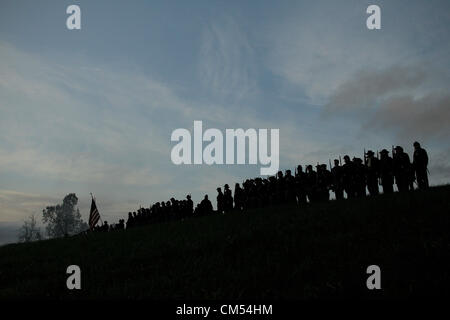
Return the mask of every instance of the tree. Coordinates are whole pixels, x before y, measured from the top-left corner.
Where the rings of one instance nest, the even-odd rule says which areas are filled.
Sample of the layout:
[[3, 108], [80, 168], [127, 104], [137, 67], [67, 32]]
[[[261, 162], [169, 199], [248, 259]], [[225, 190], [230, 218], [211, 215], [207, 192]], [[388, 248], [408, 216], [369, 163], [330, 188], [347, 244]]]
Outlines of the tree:
[[37, 241], [42, 239], [42, 237], [40, 229], [37, 225], [36, 220], [34, 214], [32, 214], [29, 218], [28, 220], [25, 220], [20, 230], [19, 229], [18, 241], [21, 242], [26, 242]]
[[87, 224], [81, 219], [81, 215], [77, 207], [78, 199], [74, 193], [72, 193], [65, 196], [63, 203], [55, 206], [49, 206], [43, 210], [43, 222], [47, 224], [46, 228], [48, 236], [51, 238], [55, 238], [73, 235], [83, 231], [88, 228]]

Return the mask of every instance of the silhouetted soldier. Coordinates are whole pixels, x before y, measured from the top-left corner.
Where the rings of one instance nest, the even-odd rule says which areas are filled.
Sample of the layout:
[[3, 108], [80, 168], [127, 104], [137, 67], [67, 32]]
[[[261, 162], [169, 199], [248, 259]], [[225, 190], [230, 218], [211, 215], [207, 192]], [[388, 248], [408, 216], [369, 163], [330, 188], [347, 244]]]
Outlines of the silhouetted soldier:
[[128, 215], [128, 219], [126, 224], [126, 228], [128, 229], [134, 226], [134, 219], [131, 212], [129, 212]]
[[306, 191], [308, 199], [310, 203], [316, 201], [317, 199], [317, 191], [316, 187], [317, 183], [317, 175], [315, 171], [313, 170], [313, 166], [309, 164], [306, 168]]
[[171, 220], [173, 217], [173, 213], [171, 205], [171, 202], [170, 201], [166, 201], [166, 205], [165, 206], [167, 219]]
[[427, 153], [425, 149], [421, 148], [420, 144], [416, 141], [413, 145], [414, 146], [413, 163], [413, 167], [414, 169], [418, 187], [420, 189], [425, 189], [429, 187], [428, 176], [428, 168], [427, 170], [428, 162], [428, 157]]
[[178, 201], [176, 200], [172, 197], [170, 200], [171, 214], [171, 218], [174, 219], [179, 219], [180, 217], [179, 213], [179, 208]]
[[190, 195], [188, 195], [186, 196], [187, 200], [186, 199], [187, 203], [188, 204], [186, 204], [188, 216], [191, 216], [193, 213], [194, 205]]
[[299, 205], [303, 205], [307, 203], [306, 184], [306, 175], [303, 171], [302, 165], [298, 165], [297, 168], [295, 175], [295, 189], [297, 200]]
[[213, 207], [209, 199], [208, 200], [208, 195], [205, 195], [204, 199], [202, 200], [200, 204], [201, 210], [202, 213], [207, 215], [212, 213], [213, 211]]
[[392, 193], [393, 191], [394, 176], [393, 169], [393, 159], [389, 156], [389, 152], [385, 149], [383, 149], [380, 153], [380, 174], [381, 184], [383, 188], [383, 193], [385, 194]]
[[270, 201], [268, 194], [268, 180], [266, 179], [256, 178], [258, 179], [255, 179], [256, 184], [255, 185], [258, 202], [258, 206], [260, 207], [264, 207], [269, 205]]
[[235, 209], [240, 210], [242, 210], [244, 206], [244, 190], [240, 187], [239, 183], [236, 183], [235, 185], [234, 198]]
[[275, 176], [271, 176], [269, 177], [268, 190], [269, 204], [272, 205], [278, 204], [277, 203], [277, 180]]
[[356, 194], [355, 195], [354, 180], [354, 166], [348, 155], [344, 155], [344, 165], [342, 166], [343, 178], [343, 187], [347, 195], [347, 198], [354, 198]]
[[322, 165], [317, 165], [317, 178], [316, 191], [318, 200], [322, 201], [326, 201], [329, 200], [329, 187], [331, 183], [331, 173], [327, 170], [326, 165], [327, 164], [320, 164]]
[[285, 182], [284, 177], [282, 171], [278, 171], [277, 175], [276, 184], [276, 196], [275, 196], [277, 205], [278, 204], [282, 204], [284, 202], [285, 190]]
[[340, 200], [344, 198], [343, 193], [344, 190], [343, 185], [343, 169], [339, 164], [339, 160], [335, 158], [334, 162], [334, 166], [331, 170], [332, 178], [332, 190], [334, 191], [336, 199]]
[[217, 198], [217, 209], [218, 213], [224, 213], [224, 195], [220, 187], [219, 187], [216, 189], [218, 193], [216, 200]]
[[408, 154], [404, 152], [402, 146], [397, 146], [395, 149], [395, 153], [393, 158], [394, 170], [394, 174], [398, 191], [401, 192], [407, 191], [410, 187], [411, 179], [411, 163]]
[[233, 208], [233, 201], [232, 192], [230, 189], [228, 184], [225, 184], [224, 189], [224, 211], [227, 212], [231, 211]]
[[295, 182], [294, 178], [291, 173], [291, 170], [286, 170], [284, 179], [285, 181], [285, 192], [284, 199], [285, 197], [285, 202], [289, 204], [295, 204], [296, 202], [295, 187], [294, 189]]
[[378, 159], [374, 157], [374, 152], [370, 150], [368, 151], [367, 152], [366, 164], [367, 182], [367, 187], [370, 195], [378, 195], [379, 193], [378, 180], [380, 167], [379, 169], [379, 161]]
[[354, 188], [355, 196], [359, 197], [363, 197], [366, 196], [366, 168], [363, 163], [363, 160], [360, 158], [355, 158], [353, 159], [354, 171]]
[[167, 211], [166, 204], [164, 201], [161, 201], [161, 209], [160, 207], [161, 213], [161, 221], [166, 221], [168, 217], [167, 215]]

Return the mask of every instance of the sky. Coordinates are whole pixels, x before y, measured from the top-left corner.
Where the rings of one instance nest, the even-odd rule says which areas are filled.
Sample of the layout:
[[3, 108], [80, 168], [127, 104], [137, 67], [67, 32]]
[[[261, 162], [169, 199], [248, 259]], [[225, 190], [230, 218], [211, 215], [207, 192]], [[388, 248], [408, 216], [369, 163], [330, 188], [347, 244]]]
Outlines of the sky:
[[[43, 207], [60, 203], [67, 193], [77, 193], [83, 219], [89, 218], [90, 192], [95, 194], [100, 213], [104, 219], [114, 224], [131, 210], [173, 197], [183, 199], [190, 192], [196, 204], [207, 194], [214, 200], [216, 187], [243, 181], [247, 178], [259, 176], [260, 165], [174, 165], [169, 156], [175, 143], [170, 140], [172, 131], [181, 127], [192, 131], [194, 120], [202, 120], [204, 128], [280, 129], [280, 170], [291, 169], [298, 164], [314, 164], [348, 154], [362, 157], [364, 148], [375, 150], [401, 145], [411, 155], [414, 141], [418, 140], [430, 155], [430, 180], [433, 185], [450, 182], [450, 59], [450, 1], [363, 1], [359, 0], [327, 1], [137, 1], [47, 1], [1, 0], [0, 5], [0, 243], [15, 241], [17, 228], [31, 214], [41, 217]], [[367, 6], [375, 4], [381, 8], [381, 30], [367, 30]], [[68, 30], [66, 8], [73, 4], [79, 5], [81, 12], [81, 30]]]

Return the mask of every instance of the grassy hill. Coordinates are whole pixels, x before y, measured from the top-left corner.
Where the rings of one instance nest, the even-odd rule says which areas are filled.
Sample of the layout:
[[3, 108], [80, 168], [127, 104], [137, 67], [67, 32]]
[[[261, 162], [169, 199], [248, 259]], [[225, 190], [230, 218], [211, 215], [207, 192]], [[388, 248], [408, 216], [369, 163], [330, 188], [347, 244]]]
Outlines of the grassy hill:
[[[132, 230], [21, 244], [8, 245], [0, 248], [0, 299], [30, 297], [66, 299], [90, 298], [213, 299], [250, 299], [270, 298], [283, 299], [348, 297], [377, 298], [450, 295], [450, 186], [433, 187], [429, 191], [399, 194], [311, 205], [306, 208], [278, 207], [224, 215], [216, 215], [153, 225]], [[72, 264], [81, 266], [82, 290], [69, 291], [66, 287], [66, 267]], [[374, 264], [381, 266], [381, 290], [369, 291], [366, 287], [366, 267]]]

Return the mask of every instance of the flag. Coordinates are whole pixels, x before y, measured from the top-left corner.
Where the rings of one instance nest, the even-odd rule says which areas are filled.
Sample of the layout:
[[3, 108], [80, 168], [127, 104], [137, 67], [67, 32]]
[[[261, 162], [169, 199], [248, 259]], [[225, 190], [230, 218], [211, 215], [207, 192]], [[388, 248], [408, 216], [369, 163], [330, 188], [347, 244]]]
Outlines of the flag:
[[90, 208], [89, 225], [92, 230], [93, 229], [99, 221], [100, 217], [94, 198], [92, 198], [91, 209]]

